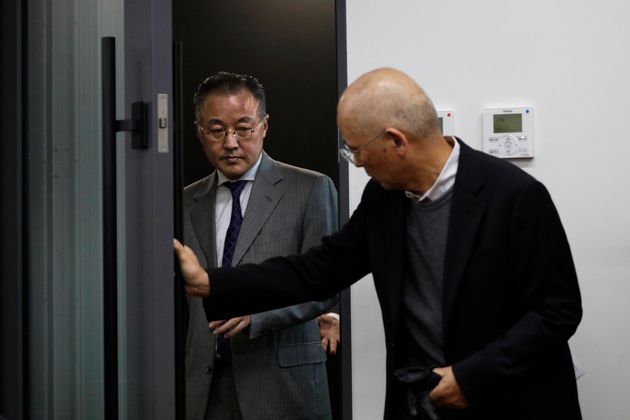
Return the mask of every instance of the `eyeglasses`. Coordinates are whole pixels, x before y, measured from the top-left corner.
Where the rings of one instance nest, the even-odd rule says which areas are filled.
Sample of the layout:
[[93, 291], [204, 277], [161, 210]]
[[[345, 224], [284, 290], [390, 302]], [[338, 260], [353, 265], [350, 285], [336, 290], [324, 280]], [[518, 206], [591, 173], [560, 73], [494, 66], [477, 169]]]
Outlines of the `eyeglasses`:
[[359, 155], [360, 151], [366, 146], [382, 137], [386, 130], [381, 130], [377, 135], [357, 148], [352, 149], [344, 142], [339, 150], [339, 154], [348, 161], [353, 164], [356, 164], [356, 159]]
[[251, 139], [253, 134], [256, 129], [265, 119], [262, 119], [252, 127], [243, 125], [231, 130], [219, 127], [213, 128], [208, 128], [204, 127], [200, 124], [197, 124], [200, 133], [204, 135], [207, 140], [214, 142], [220, 142], [225, 140], [228, 135], [235, 135], [238, 141], [248, 140]]

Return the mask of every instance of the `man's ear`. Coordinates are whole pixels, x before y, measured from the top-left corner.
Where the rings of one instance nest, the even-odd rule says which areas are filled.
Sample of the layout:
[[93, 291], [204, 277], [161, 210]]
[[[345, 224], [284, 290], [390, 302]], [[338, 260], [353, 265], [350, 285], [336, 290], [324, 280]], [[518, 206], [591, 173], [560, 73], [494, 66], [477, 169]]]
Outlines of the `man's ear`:
[[263, 119], [263, 130], [264, 130], [263, 134], [263, 138], [267, 137], [266, 136], [267, 131], [269, 127], [269, 113], [268, 115], [267, 113]]
[[204, 138], [203, 140], [203, 135], [199, 126], [196, 121], [195, 124], [195, 133], [198, 139], [203, 146]]
[[391, 138], [393, 142], [395, 149], [397, 153], [402, 155], [406, 154], [409, 146], [409, 141], [406, 135], [401, 131], [395, 128], [385, 128], [385, 134]]

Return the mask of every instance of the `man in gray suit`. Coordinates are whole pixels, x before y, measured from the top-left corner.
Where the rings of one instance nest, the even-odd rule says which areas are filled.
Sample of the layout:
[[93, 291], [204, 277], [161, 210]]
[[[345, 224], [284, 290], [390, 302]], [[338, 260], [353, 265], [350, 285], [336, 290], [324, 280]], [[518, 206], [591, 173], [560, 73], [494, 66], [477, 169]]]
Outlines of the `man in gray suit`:
[[[207, 158], [216, 171], [187, 187], [184, 192], [185, 241], [194, 249], [205, 267], [234, 266], [242, 263], [259, 262], [270, 257], [300, 253], [319, 243], [322, 236], [333, 232], [337, 226], [337, 195], [332, 181], [324, 175], [275, 161], [262, 150], [268, 127], [264, 90], [258, 80], [250, 76], [219, 72], [202, 82], [195, 95], [197, 134]], [[267, 419], [331, 419], [331, 413], [325, 367], [326, 355], [316, 319], [335, 304], [335, 300], [307, 303], [208, 324], [200, 298], [191, 298], [186, 349], [186, 407], [188, 420]]]

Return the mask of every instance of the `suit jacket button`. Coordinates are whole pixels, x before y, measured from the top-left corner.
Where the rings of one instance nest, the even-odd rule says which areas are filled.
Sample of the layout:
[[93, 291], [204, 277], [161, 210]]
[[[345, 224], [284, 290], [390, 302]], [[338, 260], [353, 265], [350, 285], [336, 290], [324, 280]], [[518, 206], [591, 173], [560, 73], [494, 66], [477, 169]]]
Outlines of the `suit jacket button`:
[[205, 368], [205, 373], [209, 375], [210, 374], [212, 373], [212, 368], [209, 366]]

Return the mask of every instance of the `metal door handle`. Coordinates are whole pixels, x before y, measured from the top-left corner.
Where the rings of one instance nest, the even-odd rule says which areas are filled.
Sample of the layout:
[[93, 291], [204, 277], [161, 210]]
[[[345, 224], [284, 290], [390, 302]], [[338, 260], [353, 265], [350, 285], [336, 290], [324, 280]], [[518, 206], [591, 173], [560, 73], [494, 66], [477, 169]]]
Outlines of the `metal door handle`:
[[146, 149], [148, 145], [147, 136], [147, 125], [146, 104], [142, 102], [132, 103], [132, 118], [127, 120], [116, 120], [116, 88], [115, 37], [103, 37], [101, 41], [102, 91], [102, 159], [103, 247], [104, 345], [104, 365], [105, 419], [118, 419], [118, 353], [117, 286], [117, 234], [116, 169], [116, 133], [120, 131], [132, 131], [132, 149]]

